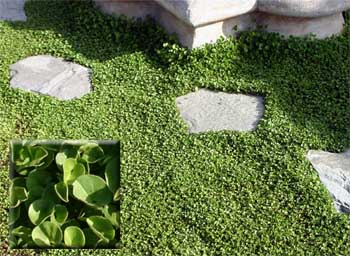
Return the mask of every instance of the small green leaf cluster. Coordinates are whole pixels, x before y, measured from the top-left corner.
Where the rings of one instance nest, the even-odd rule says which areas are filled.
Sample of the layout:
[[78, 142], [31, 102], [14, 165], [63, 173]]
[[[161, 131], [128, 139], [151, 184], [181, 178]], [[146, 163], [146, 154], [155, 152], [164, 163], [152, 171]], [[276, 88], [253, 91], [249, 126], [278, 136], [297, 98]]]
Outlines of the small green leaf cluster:
[[87, 142], [81, 145], [75, 143], [65, 142], [49, 144], [41, 142], [29, 141], [12, 142], [12, 152], [11, 156], [12, 170], [10, 190], [10, 247], [15, 248], [89, 248], [104, 247], [111, 248], [116, 247], [119, 241], [120, 221], [120, 190], [119, 157], [117, 145], [100, 145], [95, 142]]

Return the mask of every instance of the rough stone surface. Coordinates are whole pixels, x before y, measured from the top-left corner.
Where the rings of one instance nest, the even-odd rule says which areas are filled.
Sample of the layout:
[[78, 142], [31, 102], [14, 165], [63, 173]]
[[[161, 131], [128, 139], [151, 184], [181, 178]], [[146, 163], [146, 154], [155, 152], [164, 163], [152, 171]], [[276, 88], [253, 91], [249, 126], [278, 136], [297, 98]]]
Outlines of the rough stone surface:
[[262, 26], [266, 26], [266, 31], [271, 32], [275, 32], [285, 36], [306, 36], [312, 34], [316, 35], [317, 38], [323, 39], [330, 36], [339, 34], [343, 31], [345, 22], [342, 13], [337, 13], [332, 15], [313, 18], [308, 18], [290, 17], [257, 12], [255, 15], [257, 24]]
[[[143, 18], [148, 15], [152, 16], [158, 23], [166, 29], [168, 33], [173, 33], [177, 34], [181, 44], [189, 48], [199, 47], [207, 43], [213, 43], [221, 37], [235, 36], [237, 32], [255, 29], [258, 26], [267, 26], [266, 31], [271, 32], [276, 32], [287, 36], [291, 35], [296, 36], [305, 36], [311, 33], [315, 35], [319, 38], [323, 38], [339, 34], [343, 31], [344, 20], [342, 16], [342, 11], [350, 8], [350, 0], [234, 0], [178, 0], [174, 1], [164, 0], [95, 0], [102, 11], [111, 14], [123, 14], [132, 17]], [[237, 25], [237, 31], [231, 29]]]
[[177, 98], [176, 103], [182, 117], [189, 127], [189, 133], [197, 133], [209, 131], [219, 131], [223, 130], [242, 131], [251, 131], [255, 129], [260, 119], [262, 118], [264, 110], [263, 98], [258, 96], [252, 96], [240, 94], [233, 94], [221, 92], [215, 92], [205, 89], [201, 89], [197, 91]]
[[24, 21], [26, 20], [26, 16], [24, 10], [24, 8], [25, 0], [0, 0], [0, 20], [19, 21]]
[[64, 61], [63, 59], [45, 55], [33, 56], [22, 60], [10, 66], [11, 74], [10, 86], [13, 88], [20, 88], [29, 91], [52, 96], [63, 100], [67, 100], [75, 98], [79, 98], [88, 93], [91, 92], [92, 88], [90, 81], [90, 70], [80, 65]]
[[234, 0], [236, 1], [228, 0], [179, 0], [175, 1], [163, 0], [155, 0], [157, 3], [173, 14], [186, 23], [195, 27], [223, 20], [241, 15], [255, 10], [257, 6], [257, 0]]
[[278, 15], [292, 17], [307, 17], [311, 18], [331, 15], [336, 13], [340, 13], [345, 10], [350, 8], [350, 0], [258, 0], [258, 10], [260, 11]]
[[144, 18], [148, 16], [156, 17], [158, 12], [159, 7], [157, 3], [152, 0], [131, 0], [95, 0], [97, 6], [104, 12], [108, 14], [125, 15], [129, 17], [140, 18]]
[[350, 150], [344, 153], [332, 153], [321, 151], [316, 151], [312, 150], [308, 152], [307, 157], [313, 166], [317, 171], [322, 182], [326, 187], [330, 193], [334, 201], [334, 205], [338, 212], [345, 213], [350, 213]]

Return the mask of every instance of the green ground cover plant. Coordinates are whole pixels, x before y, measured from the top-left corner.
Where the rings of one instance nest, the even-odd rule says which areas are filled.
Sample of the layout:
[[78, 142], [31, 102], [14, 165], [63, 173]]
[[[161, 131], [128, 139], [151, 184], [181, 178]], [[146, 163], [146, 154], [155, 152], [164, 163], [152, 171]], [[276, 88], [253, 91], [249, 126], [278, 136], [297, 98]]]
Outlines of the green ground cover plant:
[[14, 141], [11, 145], [11, 157], [10, 208], [9, 214], [10, 236], [9, 244], [11, 248], [117, 248], [120, 238], [120, 189], [119, 146], [116, 142], [100, 145], [95, 142], [72, 142]]
[[[151, 20], [144, 22], [106, 16], [97, 11], [90, 1], [53, 1], [30, 1], [26, 3], [27, 22], [0, 22], [0, 176], [0, 226], [2, 255], [250, 255], [350, 255], [350, 216], [335, 213], [332, 200], [305, 156], [309, 149], [316, 149], [341, 152], [350, 147], [350, 79], [349, 75], [350, 41], [348, 26], [342, 35], [323, 40], [312, 38], [298, 38], [282, 39], [279, 35], [260, 32], [242, 33], [238, 39], [219, 40], [216, 44], [189, 51], [181, 47]], [[8, 164], [9, 140], [16, 139], [95, 139], [104, 138], [122, 141], [121, 166], [121, 238], [122, 248], [117, 250], [8, 250], [8, 229], [9, 193]], [[251, 133], [221, 132], [190, 135], [176, 108], [175, 98], [197, 88], [257, 94], [265, 96], [266, 109], [257, 130]], [[93, 92], [78, 100], [64, 101], [9, 88], [9, 65], [27, 56], [48, 54], [76, 62], [92, 69]]]

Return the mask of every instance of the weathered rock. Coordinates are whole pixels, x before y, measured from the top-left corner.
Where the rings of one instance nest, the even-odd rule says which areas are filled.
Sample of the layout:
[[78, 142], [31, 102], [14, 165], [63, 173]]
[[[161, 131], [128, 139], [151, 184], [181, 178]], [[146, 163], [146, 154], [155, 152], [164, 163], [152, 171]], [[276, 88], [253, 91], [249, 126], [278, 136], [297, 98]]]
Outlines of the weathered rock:
[[260, 119], [262, 118], [264, 110], [263, 98], [258, 96], [252, 96], [240, 94], [233, 94], [221, 92], [215, 92], [205, 89], [201, 89], [195, 92], [177, 98], [176, 103], [182, 117], [189, 127], [189, 133], [197, 133], [209, 131], [219, 131], [223, 130], [242, 131], [251, 131], [255, 129]]
[[338, 13], [350, 8], [350, 0], [258, 0], [258, 10], [264, 12], [272, 14], [290, 17], [301, 17], [305, 18], [307, 17], [311, 18], [316, 17], [326, 16]]
[[307, 157], [313, 166], [317, 171], [322, 182], [328, 190], [334, 201], [334, 205], [338, 212], [345, 213], [350, 213], [350, 150], [344, 153], [330, 153], [328, 152], [312, 150], [308, 152]]
[[0, 20], [19, 21], [24, 21], [26, 20], [26, 16], [24, 10], [24, 8], [25, 0], [0, 0]]
[[80, 65], [64, 61], [63, 59], [45, 55], [33, 56], [22, 60], [10, 66], [11, 74], [10, 86], [13, 88], [20, 88], [29, 91], [52, 96], [63, 100], [67, 100], [75, 98], [79, 98], [92, 91], [92, 88], [90, 80], [90, 70], [87, 68]]
[[[305, 36], [313, 33], [318, 39], [340, 34], [343, 30], [344, 20], [342, 16], [342, 11], [350, 8], [350, 0], [231, 0], [179, 0], [175, 1], [163, 0], [95, 0], [102, 11], [109, 13], [122, 14], [133, 17], [143, 18], [148, 15], [152, 16], [159, 24], [163, 26], [168, 33], [176, 33], [181, 44], [189, 48], [199, 47], [207, 43], [213, 43], [221, 37], [236, 36], [240, 31], [253, 30], [257, 27], [266, 27], [266, 31], [271, 32], [277, 32], [287, 36], [291, 35], [296, 36]], [[232, 29], [236, 27], [237, 31]]]
[[161, 0], [155, 0], [159, 5], [163, 7], [184, 22], [194, 27], [196, 27], [207, 24], [219, 21], [238, 16], [255, 10], [257, 6], [257, 0], [238, 0], [234, 1], [230, 0], [179, 0], [175, 1]]
[[264, 27], [266, 31], [278, 33], [287, 37], [292, 35], [293, 36], [300, 36], [298, 37], [307, 36], [313, 34], [318, 38], [323, 39], [333, 35], [338, 35], [342, 33], [344, 25], [344, 19], [342, 13], [338, 13], [331, 15], [312, 18], [294, 17], [285, 16], [263, 13], [265, 12], [256, 12], [255, 15], [257, 24]]

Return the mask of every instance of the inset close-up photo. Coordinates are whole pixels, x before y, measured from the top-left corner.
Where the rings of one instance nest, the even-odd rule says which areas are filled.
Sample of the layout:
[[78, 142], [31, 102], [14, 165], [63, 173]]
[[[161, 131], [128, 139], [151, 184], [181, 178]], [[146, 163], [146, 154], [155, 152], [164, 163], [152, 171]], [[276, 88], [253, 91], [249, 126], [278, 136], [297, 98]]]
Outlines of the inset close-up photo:
[[12, 141], [11, 146], [10, 167], [10, 211], [9, 215], [10, 235], [10, 247], [18, 249], [23, 248], [118, 248], [120, 244], [120, 146], [118, 142], [108, 141]]

